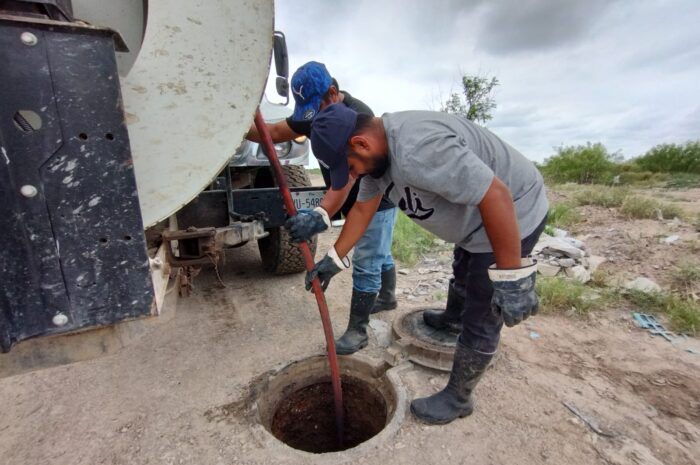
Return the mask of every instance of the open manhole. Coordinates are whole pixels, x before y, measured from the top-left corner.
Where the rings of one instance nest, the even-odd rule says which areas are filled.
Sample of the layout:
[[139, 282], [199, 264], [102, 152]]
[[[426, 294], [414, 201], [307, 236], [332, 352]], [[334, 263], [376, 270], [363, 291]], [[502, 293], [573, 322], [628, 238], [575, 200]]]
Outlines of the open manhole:
[[399, 352], [401, 357], [405, 357], [418, 364], [443, 371], [451, 371], [458, 333], [446, 330], [438, 330], [425, 324], [423, 317], [424, 309], [418, 309], [404, 314], [395, 320], [393, 327], [395, 342], [392, 348], [394, 352]]
[[271, 376], [260, 393], [256, 405], [258, 422], [279, 441], [297, 450], [318, 454], [347, 450], [379, 439], [382, 435], [395, 433], [404, 414], [406, 394], [397, 377], [387, 373], [387, 364], [376, 364], [354, 357], [339, 357], [342, 382], [345, 419], [343, 441], [339, 443], [336, 430], [334, 411], [334, 400], [326, 356], [315, 356], [289, 365]]

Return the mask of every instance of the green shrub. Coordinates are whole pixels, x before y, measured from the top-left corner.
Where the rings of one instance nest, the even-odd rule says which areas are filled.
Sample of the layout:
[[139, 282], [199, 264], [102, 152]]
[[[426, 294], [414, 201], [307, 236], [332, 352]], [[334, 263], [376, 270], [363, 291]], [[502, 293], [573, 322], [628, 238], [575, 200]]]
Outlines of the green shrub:
[[414, 265], [420, 256], [436, 248], [438, 241], [436, 236], [419, 226], [401, 212], [399, 212], [394, 230], [392, 249], [392, 255], [398, 260], [409, 265]]
[[556, 277], [551, 278], [537, 277], [536, 286], [542, 313], [546, 314], [559, 313], [573, 311], [579, 315], [584, 315], [588, 313], [592, 306], [590, 299], [586, 299], [585, 295], [588, 290], [586, 286], [578, 282]]
[[595, 205], [610, 208], [616, 208], [621, 206], [624, 200], [628, 196], [628, 192], [626, 189], [619, 187], [611, 187], [597, 186], [594, 188], [587, 188], [576, 193], [574, 197], [575, 202], [579, 205]]
[[691, 173], [700, 174], [700, 141], [689, 142], [684, 145], [670, 144], [662, 144], [656, 146], [640, 157], [633, 162], [642, 169], [654, 172], [679, 173]]
[[579, 211], [574, 206], [567, 203], [559, 203], [551, 206], [548, 213], [548, 226], [565, 229], [570, 227], [582, 221], [582, 217]]
[[683, 211], [675, 205], [659, 202], [653, 199], [639, 196], [627, 196], [624, 200], [619, 211], [630, 218], [643, 219], [656, 219], [660, 214], [665, 219], [671, 219], [675, 217], [683, 218]]
[[700, 265], [687, 261], [683, 261], [673, 269], [672, 273], [671, 273], [675, 287], [680, 291], [690, 291], [700, 283]]
[[678, 332], [689, 334], [695, 336], [700, 330], [700, 304], [691, 300], [686, 298], [682, 298], [672, 294], [658, 293], [646, 293], [639, 291], [630, 291], [626, 294], [626, 298], [633, 304], [637, 306], [640, 311], [649, 313], [664, 314], [668, 316], [670, 320], [672, 330]]
[[613, 176], [620, 171], [620, 167], [616, 163], [620, 158], [618, 154], [610, 154], [602, 143], [591, 144], [590, 142], [585, 145], [571, 146], [563, 146], [557, 149], [557, 154], [545, 160], [541, 167], [542, 174], [548, 181], [557, 183], [572, 182], [584, 184], [611, 182]]
[[661, 173], [656, 173], [656, 175], [665, 175], [666, 186], [664, 187], [671, 188], [687, 188], [700, 187], [700, 175], [693, 173], [675, 173], [671, 174]]

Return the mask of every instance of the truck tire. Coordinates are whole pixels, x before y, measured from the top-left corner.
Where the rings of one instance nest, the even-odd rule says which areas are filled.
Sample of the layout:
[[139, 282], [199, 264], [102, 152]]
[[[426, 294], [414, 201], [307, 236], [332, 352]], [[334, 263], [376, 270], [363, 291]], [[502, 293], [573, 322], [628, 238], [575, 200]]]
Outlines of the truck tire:
[[[286, 229], [279, 227], [267, 229], [269, 236], [258, 241], [258, 246], [264, 270], [277, 274], [283, 274], [298, 273], [306, 270], [303, 254], [297, 244], [292, 243]], [[289, 187], [311, 187], [311, 182], [303, 166], [287, 165], [282, 167]], [[265, 168], [260, 170], [261, 171], [256, 178], [256, 187], [273, 187], [277, 185], [269, 169]], [[309, 244], [312, 256], [316, 256], [317, 236]]]

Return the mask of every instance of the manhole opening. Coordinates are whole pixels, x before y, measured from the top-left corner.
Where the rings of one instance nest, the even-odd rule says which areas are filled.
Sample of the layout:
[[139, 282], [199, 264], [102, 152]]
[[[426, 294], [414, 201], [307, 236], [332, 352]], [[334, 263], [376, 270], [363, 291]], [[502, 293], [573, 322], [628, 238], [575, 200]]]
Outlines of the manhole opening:
[[273, 435], [278, 439], [293, 448], [313, 453], [335, 452], [352, 448], [374, 437], [385, 427], [388, 417], [387, 403], [381, 393], [367, 382], [351, 376], [342, 376], [344, 408], [344, 432], [342, 444], [338, 444], [335, 422], [332, 387], [329, 379], [309, 385], [297, 390], [280, 400], [275, 409], [270, 428]]

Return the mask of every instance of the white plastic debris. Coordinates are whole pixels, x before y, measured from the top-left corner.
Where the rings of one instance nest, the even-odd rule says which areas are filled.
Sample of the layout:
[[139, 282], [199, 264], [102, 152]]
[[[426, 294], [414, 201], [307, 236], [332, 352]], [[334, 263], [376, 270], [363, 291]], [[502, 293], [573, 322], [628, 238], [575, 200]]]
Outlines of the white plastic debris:
[[655, 282], [645, 277], [640, 277], [628, 282], [624, 285], [625, 289], [634, 290], [646, 293], [657, 293], [662, 291], [661, 287]]
[[665, 238], [660, 239], [660, 242], [665, 244], [669, 244], [669, 245], [679, 240], [680, 238], [680, 236], [676, 235], [672, 235]]

